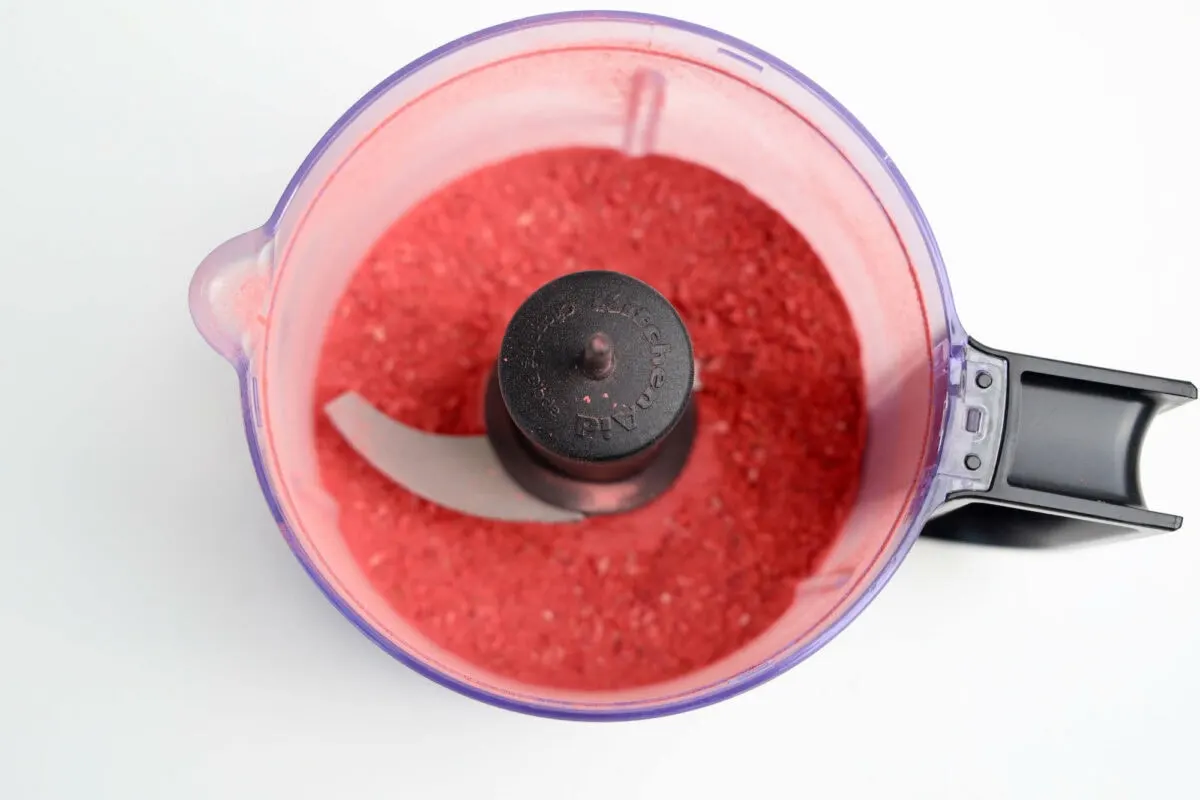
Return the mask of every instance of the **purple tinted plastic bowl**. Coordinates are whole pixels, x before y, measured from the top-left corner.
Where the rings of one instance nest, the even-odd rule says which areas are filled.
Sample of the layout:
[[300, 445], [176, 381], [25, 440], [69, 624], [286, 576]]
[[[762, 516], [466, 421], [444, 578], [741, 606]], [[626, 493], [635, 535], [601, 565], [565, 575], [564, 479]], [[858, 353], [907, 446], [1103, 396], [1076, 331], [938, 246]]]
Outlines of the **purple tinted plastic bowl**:
[[[401, 662], [431, 680], [473, 698], [510, 710], [564, 719], [625, 720], [666, 715], [698, 708], [739, 694], [785, 672], [821, 648], [855, 618], [883, 587], [913, 545], [929, 512], [945, 497], [937, 475], [942, 439], [951, 415], [942, 408], [931, 409], [925, 462], [917, 472], [904, 515], [895, 520], [895, 534], [877, 554], [878, 562], [871, 574], [846, 590], [847, 599], [835, 614], [821, 621], [819, 630], [797, 631], [793, 643], [809, 636], [802, 646], [787, 646], [761, 664], [726, 680], [649, 702], [587, 704], [541, 701], [534, 697], [514, 697], [480, 688], [446, 673], [400, 647], [361, 614], [322, 573], [293, 530], [272, 480], [261, 437], [258, 383], [252, 362], [231, 339], [221, 337], [203, 299], [215, 268], [207, 262], [198, 271], [191, 290], [192, 311], [198, 327], [214, 347], [234, 363], [239, 373], [245, 427], [254, 467], [269, 506], [286, 541], [301, 564], [333, 604], [368, 637]], [[837, 101], [799, 72], [768, 53], [722, 33], [665, 17], [614, 11], [554, 13], [520, 20], [482, 30], [440, 47], [392, 74], [355, 103], [322, 137], [295, 173], [263, 228], [246, 235], [258, 242], [271, 240], [276, 235], [297, 194], [327, 150], [360, 115], [388, 91], [446, 57], [483, 42], [533, 28], [568, 24], [618, 22], [659, 27], [703, 37], [724, 55], [756, 69], [774, 71], [820, 100], [859, 140], [881, 174], [897, 190], [928, 258], [929, 286], [937, 286], [927, 299], [932, 397], [945, 405], [955, 402], [946, 389], [952, 371], [961, 365], [966, 338], [956, 317], [942, 259], [928, 223], [903, 177], [880, 145]]]

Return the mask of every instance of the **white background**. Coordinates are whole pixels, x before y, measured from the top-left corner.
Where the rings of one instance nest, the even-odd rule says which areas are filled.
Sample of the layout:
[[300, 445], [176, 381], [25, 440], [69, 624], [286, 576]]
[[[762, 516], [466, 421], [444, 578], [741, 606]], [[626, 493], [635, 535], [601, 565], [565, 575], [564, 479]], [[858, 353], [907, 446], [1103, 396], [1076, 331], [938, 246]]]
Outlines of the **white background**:
[[[191, 270], [214, 244], [262, 222], [307, 150], [350, 103], [388, 73], [441, 42], [503, 19], [582, 5], [569, 2], [161, 0], [0, 0], [0, 780], [0, 798], [32, 798], [672, 798], [677, 797], [1198, 798], [1200, 721], [1200, 403], [1157, 422], [1143, 456], [1149, 505], [1188, 518], [1178, 534], [1070, 552], [1004, 552], [921, 541], [882, 596], [840, 638], [788, 675], [722, 705], [673, 718], [632, 724], [591, 725], [530, 719], [467, 700], [410, 674], [346, 624], [302, 573], [270, 521], [245, 452], [234, 374], [193, 331], [184, 301]], [[977, 338], [1003, 348], [1200, 381], [1196, 237], [1200, 178], [1200, 7], [1192, 0], [1012, 0], [1008, 2], [817, 0], [711, 2], [646, 2], [640, 9], [693, 19], [751, 41], [799, 67], [841, 99], [886, 146], [914, 187], [942, 242], [963, 319]]]

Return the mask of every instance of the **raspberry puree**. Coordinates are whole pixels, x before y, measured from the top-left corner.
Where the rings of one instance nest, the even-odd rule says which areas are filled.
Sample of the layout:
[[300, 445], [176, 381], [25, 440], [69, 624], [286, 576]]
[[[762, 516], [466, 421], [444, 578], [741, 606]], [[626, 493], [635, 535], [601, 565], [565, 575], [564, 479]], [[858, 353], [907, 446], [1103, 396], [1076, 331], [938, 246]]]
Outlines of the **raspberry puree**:
[[[730, 654], [772, 624], [792, 604], [795, 584], [816, 569], [855, 502], [866, 435], [864, 389], [858, 339], [846, 306], [821, 262], [799, 232], [741, 186], [701, 166], [661, 156], [630, 158], [609, 149], [562, 149], [527, 155], [481, 169], [432, 194], [398, 220], [357, 269], [328, 324], [320, 360], [315, 419], [322, 482], [340, 506], [340, 528], [356, 559], [395, 609], [435, 643], [488, 671], [541, 686], [589, 690], [627, 689], [677, 677]], [[357, 391], [389, 416], [425, 431], [482, 434], [482, 390], [509, 317], [532, 291], [566, 271], [616, 269], [651, 283], [676, 306], [688, 327], [700, 365], [699, 430], [690, 462], [674, 487], [651, 505], [626, 514], [558, 525], [501, 523], [462, 516], [419, 499], [376, 472], [347, 446], [319, 409], [343, 391]]]

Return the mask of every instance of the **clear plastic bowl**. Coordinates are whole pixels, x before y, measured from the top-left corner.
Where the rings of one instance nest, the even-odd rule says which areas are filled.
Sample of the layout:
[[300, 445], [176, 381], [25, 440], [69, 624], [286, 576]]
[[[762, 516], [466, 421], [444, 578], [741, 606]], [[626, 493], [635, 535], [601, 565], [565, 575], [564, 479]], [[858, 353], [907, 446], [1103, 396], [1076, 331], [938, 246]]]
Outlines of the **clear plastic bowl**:
[[[190, 288], [194, 321], [211, 345], [235, 365], [240, 376], [246, 432], [258, 478], [281, 531], [305, 569], [342, 613], [384, 649], [425, 676], [468, 695], [507, 708], [557, 717], [623, 719], [677, 712], [718, 701], [772, 678], [814, 653], [852, 620], [890, 578], [950, 483], [938, 470], [943, 432], [955, 402], [949, 389], [961, 368], [966, 337], [957, 321], [938, 249], [921, 210], [885, 151], [842, 106], [805, 76], [768, 54], [723, 34], [674, 20], [628, 12], [551, 14], [500, 25], [450, 43], [386, 78], [339, 119], [300, 167], [265, 225], [223, 244], [201, 264]], [[608, 146], [635, 154], [653, 151], [703, 164], [743, 184], [783, 214], [812, 243], [844, 295], [861, 340], [869, 413], [869, 431], [859, 501], [819, 571], [797, 588], [795, 604], [762, 636], [722, 661], [668, 683], [616, 692], [579, 692], [528, 686], [478, 669], [436, 646], [395, 613], [352, 558], [336, 525], [336, 508], [318, 480], [312, 419], [314, 379], [325, 320], [361, 258], [395, 218], [438, 187], [485, 164], [531, 151], [562, 146]]]

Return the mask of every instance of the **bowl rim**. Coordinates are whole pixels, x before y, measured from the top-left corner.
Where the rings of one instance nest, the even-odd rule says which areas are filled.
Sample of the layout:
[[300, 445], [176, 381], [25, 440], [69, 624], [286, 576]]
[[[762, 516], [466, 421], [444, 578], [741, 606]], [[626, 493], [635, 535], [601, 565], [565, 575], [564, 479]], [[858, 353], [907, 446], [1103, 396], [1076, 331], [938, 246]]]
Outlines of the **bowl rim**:
[[[666, 701], [631, 701], [629, 705], [616, 703], [603, 707], [515, 699], [459, 680], [394, 643], [358, 612], [322, 573], [289, 526], [258, 435], [258, 382], [249, 359], [240, 355], [235, 365], [239, 375], [245, 430], [255, 471], [270, 509], [289, 548], [324, 595], [350, 622], [384, 651], [425, 678], [468, 697], [511, 711], [565, 720], [624, 721], [677, 714], [726, 700], [783, 674], [827, 644], [858, 616], [890, 579], [920, 534], [921, 524], [942, 500], [936, 488], [937, 470], [927, 470], [913, 482], [905, 518], [897, 519], [895, 526], [907, 526], [892, 552], [858, 592], [858, 596], [807, 643], [723, 682]], [[895, 186], [916, 225], [933, 267], [945, 314], [948, 348], [936, 355], [943, 342], [929, 341], [933, 373], [950, 373], [952, 361], [960, 360], [966, 337], [956, 315], [943, 260], [931, 227], [907, 182], [881, 145], [845, 107], [808, 77], [776, 57], [740, 39], [694, 23], [659, 15], [622, 11], [566, 11], [526, 17], [484, 28], [442, 45], [398, 69], [363, 95], [323, 134], [294, 173], [261, 231], [273, 238], [293, 199], [329, 147], [364, 110], [401, 82], [440, 59], [481, 42], [531, 28], [566, 23], [611, 22], [658, 25], [702, 36], [773, 68], [818, 98], [863, 142]], [[941, 425], [931, 424], [933, 441], [930, 454], [933, 465], [940, 459], [941, 443], [952, 415], [943, 412]]]

